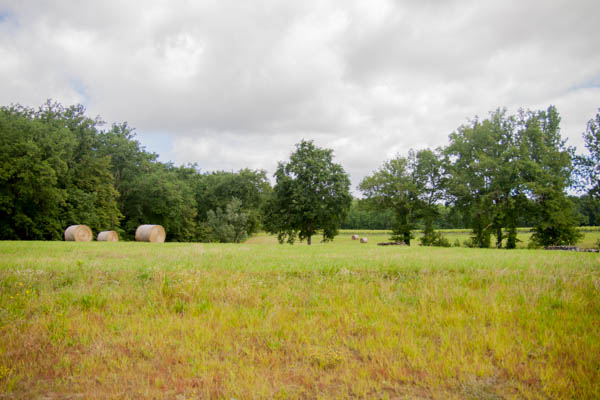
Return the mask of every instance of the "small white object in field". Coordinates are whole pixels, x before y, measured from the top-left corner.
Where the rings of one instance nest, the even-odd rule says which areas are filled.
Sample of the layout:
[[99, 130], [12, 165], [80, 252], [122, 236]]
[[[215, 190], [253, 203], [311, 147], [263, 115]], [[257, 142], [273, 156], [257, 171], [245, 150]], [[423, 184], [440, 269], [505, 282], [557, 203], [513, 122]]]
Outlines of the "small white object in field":
[[368, 238], [364, 237], [360, 238], [360, 243], [368, 243]]
[[359, 239], [359, 235], [355, 234], [351, 236], [352, 240], [357, 240]]

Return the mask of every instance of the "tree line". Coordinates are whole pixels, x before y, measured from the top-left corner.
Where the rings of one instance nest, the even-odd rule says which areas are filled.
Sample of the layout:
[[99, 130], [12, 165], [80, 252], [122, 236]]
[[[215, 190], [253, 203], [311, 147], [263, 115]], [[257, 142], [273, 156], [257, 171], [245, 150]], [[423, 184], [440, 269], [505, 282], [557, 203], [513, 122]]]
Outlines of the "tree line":
[[[235, 172], [203, 172], [195, 165], [178, 166], [158, 161], [157, 154], [146, 151], [136, 139], [134, 130], [125, 123], [112, 125], [107, 130], [102, 120], [89, 118], [81, 105], [65, 106], [49, 101], [37, 109], [14, 105], [0, 109], [0, 239], [60, 240], [66, 226], [85, 223], [95, 231], [113, 229], [126, 239], [132, 239], [137, 225], [148, 223], [164, 225], [169, 241], [240, 242], [261, 229], [277, 234], [281, 241], [310, 240], [318, 233], [327, 241], [336, 235], [339, 227], [357, 229], [391, 229], [393, 238], [410, 244], [415, 229], [423, 229], [422, 245], [446, 245], [445, 239], [435, 230], [442, 228], [471, 228], [473, 233], [471, 246], [515, 248], [517, 226], [533, 227], [533, 242], [538, 245], [575, 243], [580, 233], [574, 228], [580, 224], [600, 225], [599, 150], [600, 113], [588, 123], [584, 136], [588, 155], [578, 157], [560, 136], [560, 116], [554, 107], [539, 111], [522, 110], [513, 116], [499, 109], [483, 120], [475, 119], [449, 135], [449, 145], [435, 149], [410, 150], [407, 156], [399, 156], [387, 161], [359, 184], [363, 199], [353, 199], [350, 193], [350, 180], [342, 166], [334, 162], [332, 150], [318, 148], [313, 142], [301, 140], [287, 162], [280, 162], [274, 176], [277, 182], [271, 187], [265, 171], [245, 169]], [[568, 196], [568, 189], [586, 192], [581, 197]]]
[[201, 172], [196, 165], [180, 166], [159, 162], [157, 154], [146, 151], [135, 138], [135, 131], [126, 124], [114, 124], [108, 129], [102, 129], [103, 121], [86, 117], [83, 105], [64, 107], [57, 103], [48, 102], [37, 110], [17, 105], [0, 108], [0, 239], [60, 240], [66, 227], [72, 224], [86, 224], [96, 232], [109, 229], [115, 230], [125, 239], [133, 239], [137, 226], [147, 223], [163, 225], [167, 232], [167, 239], [171, 241], [207, 241], [240, 242], [261, 227], [262, 207], [272, 190], [264, 171], [245, 169], [235, 172]]
[[569, 188], [589, 188], [587, 195], [577, 202], [580, 206], [586, 203], [597, 209], [598, 199], [598, 116], [589, 122], [584, 137], [589, 156], [576, 156], [574, 148], [568, 146], [560, 134], [560, 117], [555, 107], [551, 106], [546, 110], [537, 111], [521, 110], [515, 115], [508, 115], [505, 110], [497, 110], [484, 120], [477, 119], [460, 127], [449, 136], [449, 144], [445, 147], [412, 151], [406, 157], [400, 156], [385, 162], [381, 168], [363, 180], [359, 187], [364, 194], [366, 205], [374, 209], [394, 210], [393, 238], [409, 244], [417, 222], [422, 224], [424, 232], [420, 242], [424, 245], [449, 245], [446, 240], [434, 231], [435, 223], [440, 217], [440, 203], [444, 202], [461, 221], [472, 230], [471, 246], [516, 248], [518, 226], [532, 226], [532, 244], [536, 246], [555, 244], [575, 244], [580, 238], [580, 232], [574, 228], [582, 222], [582, 216], [576, 211], [576, 204], [566, 193]]

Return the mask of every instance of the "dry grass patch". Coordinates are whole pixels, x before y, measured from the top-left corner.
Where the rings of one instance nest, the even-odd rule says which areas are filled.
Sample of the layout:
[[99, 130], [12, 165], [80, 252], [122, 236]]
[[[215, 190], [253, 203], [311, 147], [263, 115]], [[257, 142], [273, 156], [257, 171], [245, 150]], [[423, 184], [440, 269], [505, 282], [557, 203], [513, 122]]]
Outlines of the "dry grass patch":
[[3, 242], [0, 247], [0, 338], [0, 393], [9, 398], [64, 397], [155, 398], [337, 398], [360, 397], [393, 398], [599, 398], [600, 372], [600, 255], [556, 252], [384, 247], [345, 240], [310, 246], [279, 246], [269, 237], [259, 237], [244, 245], [112, 243]]

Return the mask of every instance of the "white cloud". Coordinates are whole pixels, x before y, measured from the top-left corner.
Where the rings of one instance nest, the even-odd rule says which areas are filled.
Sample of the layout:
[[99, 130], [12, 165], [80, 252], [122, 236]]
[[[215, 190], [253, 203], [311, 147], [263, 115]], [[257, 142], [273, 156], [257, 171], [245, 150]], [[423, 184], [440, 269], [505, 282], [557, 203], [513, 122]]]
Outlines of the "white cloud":
[[352, 174], [353, 186], [396, 153], [406, 153], [409, 148], [435, 147], [446, 144], [448, 134], [472, 116], [484, 117], [499, 106], [514, 111], [519, 107], [544, 108], [555, 103], [563, 117], [562, 132], [571, 142], [581, 148], [581, 133], [600, 105], [600, 35], [597, 26], [600, 15], [596, 1], [524, 1], [484, 2], [472, 0], [436, 1], [322, 1], [282, 2], [271, 0], [250, 2], [228, 1], [149, 1], [141, 3], [112, 1], [61, 1], [0, 2], [0, 104], [16, 102], [36, 107], [49, 97], [67, 104], [83, 101], [92, 115], [101, 115], [105, 121], [128, 121], [148, 148], [178, 163], [197, 162], [201, 169], [265, 168], [272, 174], [278, 161], [286, 159], [299, 139], [314, 139], [317, 145], [333, 148], [338, 161]]

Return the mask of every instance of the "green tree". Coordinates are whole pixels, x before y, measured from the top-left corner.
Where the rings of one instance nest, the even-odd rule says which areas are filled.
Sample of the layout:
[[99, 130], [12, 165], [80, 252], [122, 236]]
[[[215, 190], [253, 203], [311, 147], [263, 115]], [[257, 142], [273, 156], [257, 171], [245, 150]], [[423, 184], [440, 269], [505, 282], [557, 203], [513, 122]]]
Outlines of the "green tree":
[[345, 220], [344, 221], [341, 226], [342, 229], [375, 229], [388, 230], [393, 228], [394, 213], [390, 210], [380, 210], [370, 209], [363, 200], [353, 199]]
[[584, 143], [590, 155], [584, 156], [577, 157], [577, 162], [579, 169], [579, 173], [585, 182], [583, 186], [587, 186], [589, 189], [588, 193], [596, 198], [600, 198], [600, 109], [595, 117], [589, 120], [587, 124], [586, 132], [583, 133]]
[[167, 239], [171, 241], [191, 241], [196, 239], [196, 216], [197, 208], [193, 188], [182, 176], [184, 167], [176, 167], [171, 164], [149, 163], [138, 177], [129, 183], [129, 194], [125, 204], [123, 213], [128, 217], [124, 227], [126, 232], [131, 236], [140, 224], [158, 224], [163, 226], [167, 233]]
[[233, 198], [224, 211], [218, 207], [216, 211], [210, 210], [207, 213], [207, 224], [211, 231], [211, 236], [215, 241], [223, 243], [242, 243], [248, 236], [247, 227], [249, 215], [242, 210], [242, 203], [238, 198]]
[[0, 239], [60, 239], [63, 227], [61, 221], [61, 211], [67, 199], [67, 190], [58, 186], [59, 178], [67, 172], [68, 166], [64, 159], [74, 145], [74, 139], [67, 129], [49, 129], [42, 121], [35, 119], [34, 111], [19, 106], [0, 109]]
[[215, 212], [217, 208], [226, 209], [233, 199], [240, 200], [240, 208], [247, 217], [245, 230], [249, 236], [260, 229], [263, 217], [262, 210], [272, 190], [264, 170], [257, 170], [243, 169], [236, 172], [219, 171], [203, 174], [198, 174], [194, 179], [195, 192], [198, 209], [197, 222], [201, 230], [200, 240], [210, 240], [209, 233], [203, 226], [207, 221], [207, 211]]
[[589, 194], [584, 195], [579, 197], [569, 197], [574, 204], [577, 212], [581, 217], [581, 225], [586, 226], [600, 226], [600, 198], [593, 196]]
[[312, 142], [303, 140], [296, 145], [296, 151], [291, 155], [289, 163], [279, 162], [275, 175], [276, 181], [272, 196], [266, 205], [265, 222], [265, 227], [268, 232], [277, 234], [280, 244], [284, 242], [293, 243], [297, 236], [301, 241], [305, 239], [310, 246], [312, 235], [322, 232], [323, 241], [331, 240], [337, 235], [339, 226], [345, 218], [352, 199], [349, 191], [350, 181], [342, 166], [333, 162], [333, 150], [318, 148]]
[[420, 240], [422, 245], [445, 246], [450, 245], [439, 233], [435, 232], [435, 222], [439, 217], [439, 205], [445, 194], [445, 183], [447, 179], [444, 170], [440, 152], [435, 152], [429, 149], [409, 152], [409, 161], [412, 165], [413, 173], [412, 173], [417, 189], [417, 196], [418, 200], [417, 215], [423, 222], [423, 235]]
[[489, 119], [483, 121], [475, 120], [469, 125], [464, 125], [450, 135], [450, 143], [444, 150], [449, 179], [447, 184], [449, 198], [453, 205], [465, 215], [473, 230], [473, 244], [478, 247], [490, 247], [492, 233], [496, 234], [496, 247], [502, 247], [503, 228], [508, 228], [507, 248], [514, 248], [516, 244], [517, 209], [522, 199], [522, 178], [520, 174], [521, 162], [517, 121], [515, 117], [506, 115], [506, 110], [497, 110], [491, 114]]
[[444, 150], [449, 178], [447, 189], [452, 204], [463, 213], [473, 229], [473, 245], [480, 247], [490, 247], [492, 233], [496, 234], [496, 246], [501, 248], [503, 239], [507, 237], [506, 248], [516, 248], [516, 227], [520, 221], [532, 221], [534, 225], [534, 240], [539, 244], [573, 243], [578, 237], [576, 229], [577, 219], [573, 211], [572, 202], [566, 197], [565, 190], [570, 185], [572, 169], [571, 163], [572, 149], [568, 148], [560, 135], [560, 118], [556, 109], [552, 106], [544, 111], [520, 111], [517, 116], [508, 116], [504, 110], [496, 110], [488, 119], [460, 127], [457, 132], [450, 135], [450, 145]]
[[533, 228], [532, 243], [539, 246], [575, 244], [583, 235], [575, 229], [580, 221], [575, 211], [573, 202], [568, 198], [565, 192], [567, 187], [571, 186], [573, 170], [572, 161], [574, 150], [566, 146], [566, 141], [560, 136], [560, 117], [555, 107], [551, 106], [545, 111], [527, 112], [526, 125], [522, 133], [523, 154], [527, 154], [527, 159], [523, 169], [523, 176], [528, 193], [534, 204], [533, 212], [536, 222]]
[[392, 229], [392, 240], [401, 241], [409, 245], [413, 236], [412, 231], [420, 220], [424, 228], [424, 235], [420, 242], [424, 245], [445, 245], [443, 238], [434, 231], [434, 224], [439, 214], [439, 206], [444, 194], [444, 188], [445, 174], [439, 153], [428, 149], [417, 151], [410, 150], [407, 157], [398, 156], [384, 163], [382, 167], [371, 175], [364, 178], [359, 187], [365, 196], [365, 204], [376, 210], [391, 210], [394, 214], [394, 223]]
[[414, 178], [413, 172], [408, 158], [399, 156], [384, 163], [382, 167], [371, 175], [364, 178], [359, 185], [359, 189], [364, 193], [366, 203], [372, 208], [382, 210], [389, 209], [394, 211], [395, 221], [392, 231], [392, 240], [401, 241], [410, 246], [416, 215], [419, 205], [419, 188]]
[[0, 207], [4, 212], [0, 220], [0, 234], [4, 238], [35, 239], [60, 239], [65, 227], [72, 224], [88, 224], [94, 231], [116, 227], [122, 217], [117, 205], [118, 194], [113, 185], [113, 178], [110, 173], [111, 163], [110, 158], [98, 154], [98, 126], [102, 123], [98, 119], [93, 120], [85, 116], [85, 110], [81, 105], [66, 107], [49, 101], [37, 110], [19, 106], [3, 107], [0, 111], [0, 132], [3, 166], [0, 178]]

